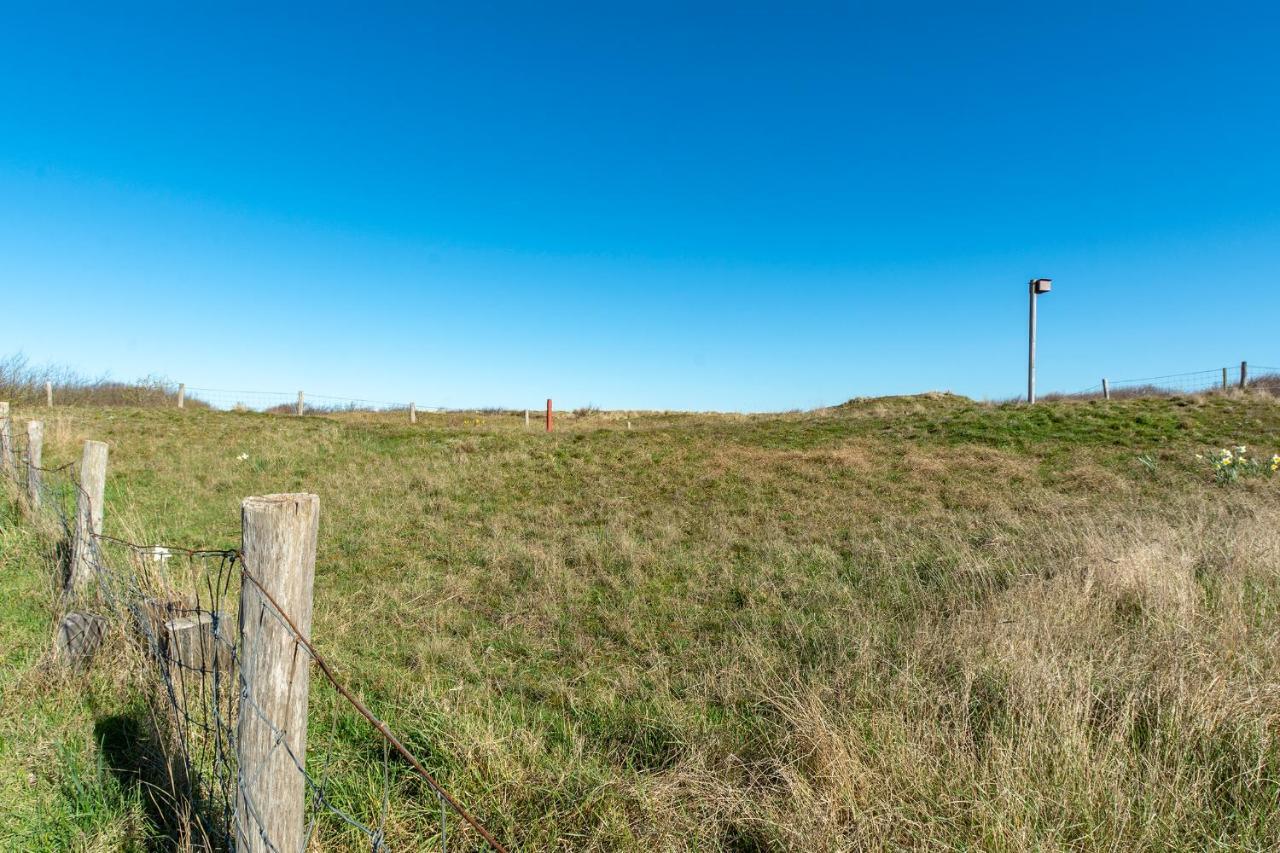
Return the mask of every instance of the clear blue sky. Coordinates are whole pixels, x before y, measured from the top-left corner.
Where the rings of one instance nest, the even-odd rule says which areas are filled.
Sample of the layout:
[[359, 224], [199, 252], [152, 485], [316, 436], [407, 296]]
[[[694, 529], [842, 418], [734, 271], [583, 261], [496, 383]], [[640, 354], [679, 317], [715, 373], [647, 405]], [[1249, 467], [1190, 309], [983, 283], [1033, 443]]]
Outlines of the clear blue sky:
[[125, 379], [156, 372], [195, 386], [289, 390], [446, 405], [580, 406], [756, 410], [814, 406], [863, 395], [946, 389], [979, 397], [1015, 395], [1024, 387], [1026, 279], [1051, 275], [1056, 288], [1041, 304], [1041, 389], [1077, 390], [1099, 380], [1217, 367], [1240, 360], [1280, 364], [1280, 11], [1274, 3], [997, 3], [645, 4], [407, 4], [397, 7], [118, 5], [91, 11], [11, 3], [0, 29], [0, 350]]

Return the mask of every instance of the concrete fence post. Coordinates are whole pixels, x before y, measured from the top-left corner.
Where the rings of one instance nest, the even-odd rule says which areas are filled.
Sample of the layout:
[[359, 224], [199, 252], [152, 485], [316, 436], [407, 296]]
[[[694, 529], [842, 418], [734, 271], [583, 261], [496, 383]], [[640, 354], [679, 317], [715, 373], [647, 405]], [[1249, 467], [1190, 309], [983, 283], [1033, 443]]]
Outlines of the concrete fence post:
[[296, 415], [301, 416], [304, 412], [304, 395], [303, 391], [299, 390], [297, 395], [296, 410]]
[[1247, 387], [1247, 362], [1242, 360], [1240, 367], [1240, 373], [1239, 386], [1242, 391]]
[[185, 383], [180, 383], [178, 387], [177, 398], [177, 406], [180, 410], [184, 408], [185, 400]]
[[1110, 400], [1111, 398], [1110, 388], [1109, 384], [1108, 379], [1104, 378], [1102, 380], [1103, 395], [1105, 400]]
[[0, 401], [0, 476], [7, 476], [16, 479], [17, 471], [13, 450], [12, 429], [9, 402]]
[[77, 496], [76, 518], [70, 568], [67, 580], [67, 591], [74, 593], [81, 591], [93, 578], [93, 556], [95, 549], [95, 537], [100, 536], [103, 529], [105, 480], [108, 455], [108, 445], [102, 442], [87, 440], [84, 445], [79, 474], [80, 486]]
[[304, 814], [305, 778], [298, 765], [305, 766], [309, 677], [309, 656], [300, 649], [297, 638], [281, 616], [287, 616], [305, 638], [311, 632], [312, 598], [319, 514], [319, 497], [309, 494], [284, 494], [245, 498], [242, 504], [242, 550], [246, 576], [242, 582], [240, 604], [241, 711], [238, 722], [238, 771], [235, 820], [238, 853], [301, 850], [306, 838]]
[[409, 407], [409, 420], [411, 424], [417, 424], [417, 416], [416, 405], [414, 402], [410, 402]]
[[51, 381], [45, 381], [46, 405], [51, 408], [53, 405], [53, 393]]
[[27, 502], [28, 506], [32, 511], [37, 509], [41, 506], [42, 467], [42, 450], [44, 427], [43, 421], [31, 420], [27, 424], [27, 467], [26, 482]]

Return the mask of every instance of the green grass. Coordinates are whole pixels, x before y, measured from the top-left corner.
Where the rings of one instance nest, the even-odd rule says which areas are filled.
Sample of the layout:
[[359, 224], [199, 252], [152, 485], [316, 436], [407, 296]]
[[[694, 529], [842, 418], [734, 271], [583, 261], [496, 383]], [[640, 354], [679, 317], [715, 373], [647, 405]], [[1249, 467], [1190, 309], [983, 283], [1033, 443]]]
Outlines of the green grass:
[[[1217, 487], [1197, 452], [1242, 442], [1270, 454], [1280, 442], [1280, 405], [1264, 394], [995, 407], [947, 395], [857, 401], [821, 412], [768, 416], [591, 413], [559, 419], [555, 435], [523, 430], [521, 416], [422, 415], [416, 427], [389, 416], [290, 417], [149, 409], [60, 409], [46, 416], [46, 463], [70, 461], [85, 437], [111, 444], [105, 532], [135, 540], [218, 547], [239, 544], [239, 500], [251, 494], [310, 490], [322, 498], [314, 639], [341, 674], [485, 823], [519, 849], [1272, 849], [1280, 845], [1277, 633], [1280, 478]], [[47, 547], [6, 516], [0, 582], [0, 839], [31, 849], [120, 849], [159, 834], [144, 787], [120, 767], [119, 733], [141, 725], [143, 687], [100, 664], [83, 676], [57, 677], [40, 670], [50, 631]], [[381, 805], [381, 748], [374, 733], [320, 684], [312, 693], [312, 748], [333, 761], [332, 788], [342, 805], [371, 818]], [[396, 849], [431, 849], [435, 801], [396, 764], [389, 836]], [[342, 850], [352, 839], [330, 824], [319, 846]]]

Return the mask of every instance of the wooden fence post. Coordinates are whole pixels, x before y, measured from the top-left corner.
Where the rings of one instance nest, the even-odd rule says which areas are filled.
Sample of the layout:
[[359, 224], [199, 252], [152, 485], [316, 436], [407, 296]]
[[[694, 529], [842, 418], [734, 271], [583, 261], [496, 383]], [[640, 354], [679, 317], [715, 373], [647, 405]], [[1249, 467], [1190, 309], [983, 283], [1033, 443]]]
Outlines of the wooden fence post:
[[304, 394], [302, 390], [298, 391], [296, 406], [296, 415], [301, 416], [304, 412]]
[[1109, 384], [1108, 379], [1104, 378], [1102, 380], [1103, 395], [1105, 400], [1110, 400], [1111, 396]]
[[45, 381], [46, 403], [49, 408], [53, 407], [53, 394], [51, 381]]
[[284, 494], [245, 498], [242, 504], [242, 550], [247, 577], [242, 581], [240, 604], [241, 709], [238, 723], [238, 774], [235, 819], [238, 853], [301, 850], [306, 837], [304, 816], [305, 778], [298, 765], [305, 766], [309, 677], [309, 658], [269, 599], [269, 595], [304, 637], [311, 633], [312, 599], [320, 498], [311, 494]]
[[185, 398], [185, 383], [180, 383], [178, 387], [177, 398], [177, 406], [180, 410], [184, 408]]
[[42, 464], [43, 422], [38, 420], [30, 420], [27, 424], [27, 477], [26, 481], [27, 501], [29, 509], [34, 511], [41, 506], [41, 497], [42, 473], [40, 469]]
[[527, 408], [524, 413], [524, 425], [526, 429], [530, 427], [530, 414]]
[[1224, 367], [1222, 370], [1222, 389], [1227, 390], [1229, 386], [1228, 383], [1228, 368]]
[[552, 400], [548, 397], [546, 404], [546, 431], [550, 433], [553, 429], [553, 405]]
[[10, 406], [9, 402], [0, 401], [0, 476], [10, 476], [16, 480], [17, 470], [13, 454], [12, 428], [10, 414]]
[[409, 420], [411, 424], [417, 424], [417, 417], [416, 406], [414, 402], [410, 402], [409, 407]]
[[84, 445], [79, 474], [80, 487], [77, 493], [76, 519], [70, 569], [66, 589], [73, 593], [78, 592], [93, 579], [93, 569], [94, 537], [101, 535], [103, 529], [105, 480], [108, 455], [108, 445], [102, 442], [87, 440]]
[[1247, 362], [1242, 360], [1240, 368], [1240, 373], [1239, 386], [1241, 390], [1245, 390], [1247, 383]]

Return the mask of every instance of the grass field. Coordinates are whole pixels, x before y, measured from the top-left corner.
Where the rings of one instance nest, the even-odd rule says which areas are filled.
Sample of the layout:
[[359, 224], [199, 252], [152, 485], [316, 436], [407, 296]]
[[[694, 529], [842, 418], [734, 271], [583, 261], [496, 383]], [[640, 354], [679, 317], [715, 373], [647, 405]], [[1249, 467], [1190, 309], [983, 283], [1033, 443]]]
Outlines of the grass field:
[[[423, 415], [415, 427], [394, 416], [289, 417], [193, 410], [64, 408], [46, 414], [46, 465], [72, 460], [86, 437], [110, 442], [106, 534], [194, 546], [238, 546], [240, 498], [269, 492], [314, 491], [322, 500], [313, 639], [345, 678], [487, 825], [519, 850], [1277, 849], [1280, 845], [1280, 475], [1219, 486], [1198, 454], [1241, 443], [1268, 458], [1280, 448], [1280, 402], [1264, 394], [994, 406], [945, 395], [858, 401], [818, 412], [769, 416], [590, 414], [559, 419], [556, 434], [524, 430], [517, 416]], [[45, 666], [54, 609], [45, 544], [6, 507], [0, 522], [0, 849], [113, 850], [164, 846], [146, 790], [124, 761], [141, 729], [142, 689], [104, 659], [75, 677]], [[381, 747], [374, 732], [318, 690], [312, 699], [312, 746], [338, 758], [332, 784], [345, 804], [364, 815], [380, 809]], [[427, 849], [436, 803], [398, 767], [388, 837], [393, 849]], [[331, 828], [321, 846], [343, 850], [341, 829]]]

